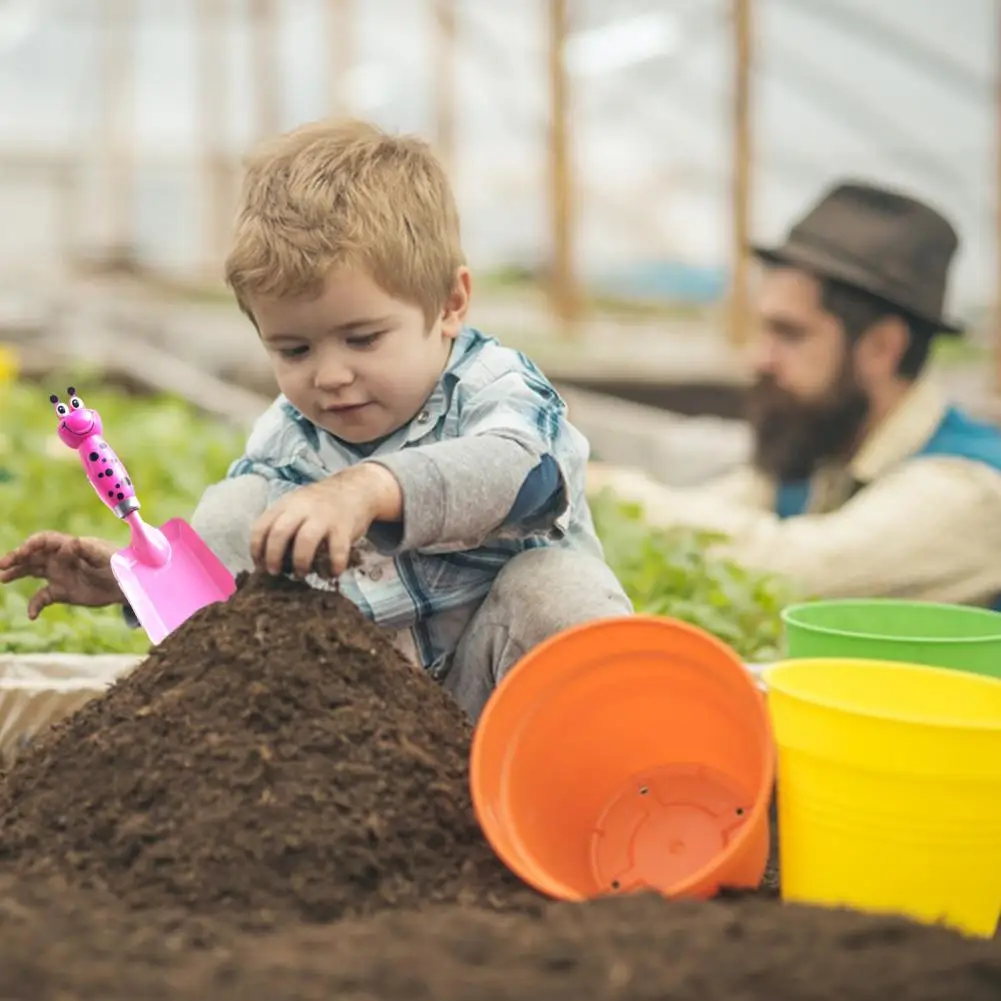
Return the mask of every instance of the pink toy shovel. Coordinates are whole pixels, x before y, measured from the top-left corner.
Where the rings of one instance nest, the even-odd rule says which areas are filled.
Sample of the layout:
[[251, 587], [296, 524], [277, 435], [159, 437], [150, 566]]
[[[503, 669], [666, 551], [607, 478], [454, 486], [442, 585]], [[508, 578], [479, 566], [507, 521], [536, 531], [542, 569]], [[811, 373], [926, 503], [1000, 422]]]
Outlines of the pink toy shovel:
[[111, 556], [111, 568], [128, 602], [153, 644], [157, 643], [205, 605], [227, 599], [235, 590], [234, 578], [191, 527], [182, 519], [171, 519], [159, 529], [146, 524], [139, 515], [140, 504], [127, 470], [102, 436], [103, 428], [99, 412], [87, 408], [70, 386], [68, 403], [62, 403], [56, 395], [49, 397], [59, 418], [58, 435], [61, 441], [78, 452], [90, 482], [99, 496], [114, 514], [129, 525], [131, 533], [130, 545]]

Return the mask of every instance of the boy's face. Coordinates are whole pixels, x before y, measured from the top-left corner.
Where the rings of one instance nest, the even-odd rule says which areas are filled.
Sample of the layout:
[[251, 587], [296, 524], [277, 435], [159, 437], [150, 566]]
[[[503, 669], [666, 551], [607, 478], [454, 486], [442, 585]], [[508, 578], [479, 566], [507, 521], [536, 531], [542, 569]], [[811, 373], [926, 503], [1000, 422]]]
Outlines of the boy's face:
[[453, 339], [459, 334], [469, 301], [469, 271], [460, 267], [453, 294], [429, 332], [421, 307], [390, 297], [364, 271], [344, 267], [329, 276], [319, 297], [274, 299], [254, 297], [248, 302], [282, 392], [307, 418], [344, 441], [356, 444], [369, 443], [392, 433], [418, 414], [446, 367]]

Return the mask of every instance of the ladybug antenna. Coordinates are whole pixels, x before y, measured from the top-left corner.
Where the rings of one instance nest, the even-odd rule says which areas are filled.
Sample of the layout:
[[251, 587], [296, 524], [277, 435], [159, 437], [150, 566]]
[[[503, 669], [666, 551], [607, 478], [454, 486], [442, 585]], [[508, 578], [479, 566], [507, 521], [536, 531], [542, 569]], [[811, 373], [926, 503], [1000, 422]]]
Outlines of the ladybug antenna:
[[69, 387], [67, 391], [69, 396], [75, 396], [76, 392], [75, 388], [71, 386], [72, 387]]
[[51, 394], [49, 398], [50, 402], [54, 404], [59, 402], [59, 397], [55, 394]]

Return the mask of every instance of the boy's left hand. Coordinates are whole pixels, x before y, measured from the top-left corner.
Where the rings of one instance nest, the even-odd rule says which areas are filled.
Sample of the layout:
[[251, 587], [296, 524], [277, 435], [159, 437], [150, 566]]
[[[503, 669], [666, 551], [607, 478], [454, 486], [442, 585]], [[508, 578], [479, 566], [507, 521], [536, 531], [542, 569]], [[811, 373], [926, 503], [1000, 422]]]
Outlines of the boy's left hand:
[[365, 462], [337, 473], [322, 481], [292, 491], [263, 513], [254, 526], [251, 537], [251, 555], [256, 567], [276, 575], [282, 573], [285, 555], [291, 547], [293, 572], [303, 578], [309, 575], [317, 551], [323, 541], [327, 542], [331, 567], [336, 577], [347, 569], [352, 546], [365, 535], [374, 521], [398, 521], [402, 516], [403, 499], [398, 481], [387, 469], [375, 463]]

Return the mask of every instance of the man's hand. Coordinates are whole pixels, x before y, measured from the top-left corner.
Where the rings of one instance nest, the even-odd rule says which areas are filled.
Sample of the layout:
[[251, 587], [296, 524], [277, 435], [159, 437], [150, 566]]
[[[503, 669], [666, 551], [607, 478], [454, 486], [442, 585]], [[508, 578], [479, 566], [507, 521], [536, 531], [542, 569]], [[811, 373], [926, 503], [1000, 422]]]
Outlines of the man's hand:
[[335, 577], [347, 570], [352, 546], [365, 535], [374, 521], [396, 522], [402, 517], [403, 497], [398, 481], [387, 469], [375, 463], [365, 462], [337, 473], [320, 482], [294, 490], [282, 498], [258, 519], [251, 534], [251, 555], [257, 567], [273, 574], [282, 574], [285, 555], [291, 547], [293, 572], [300, 577], [308, 576], [320, 544], [326, 540], [331, 568]]
[[93, 537], [76, 537], [53, 531], [46, 531], [31, 536], [18, 547], [0, 558], [0, 582], [7, 583], [21, 578], [30, 577], [46, 580], [46, 584], [33, 595], [28, 604], [28, 618], [34, 621], [45, 607], [57, 603], [82, 606], [97, 607], [124, 602], [124, 597], [110, 567], [110, 559], [118, 547], [113, 543]]

